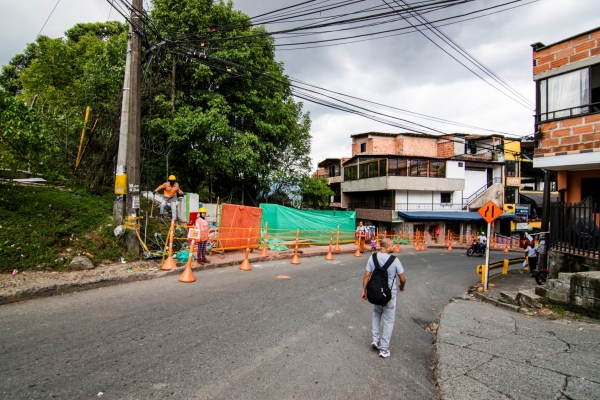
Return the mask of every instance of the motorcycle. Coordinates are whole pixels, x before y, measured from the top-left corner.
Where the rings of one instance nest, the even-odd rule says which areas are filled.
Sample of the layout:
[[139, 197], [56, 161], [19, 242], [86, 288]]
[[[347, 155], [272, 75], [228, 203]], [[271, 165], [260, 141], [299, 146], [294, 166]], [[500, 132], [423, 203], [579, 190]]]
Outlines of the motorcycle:
[[539, 286], [540, 285], [544, 285], [546, 282], [548, 278], [549, 274], [549, 270], [547, 269], [542, 269], [538, 271], [535, 276], [535, 279]]
[[482, 245], [476, 241], [474, 241], [471, 246], [467, 251], [467, 256], [472, 256], [473, 254], [481, 256], [484, 256], [485, 252], [485, 246]]

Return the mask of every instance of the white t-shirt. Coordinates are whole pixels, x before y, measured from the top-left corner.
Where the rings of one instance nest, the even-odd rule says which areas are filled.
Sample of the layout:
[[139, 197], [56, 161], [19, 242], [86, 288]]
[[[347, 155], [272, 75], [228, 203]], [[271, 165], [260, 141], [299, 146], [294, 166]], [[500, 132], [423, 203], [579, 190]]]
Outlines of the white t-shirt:
[[[403, 266], [397, 256], [393, 263], [389, 266], [387, 270], [388, 276], [388, 286], [391, 286], [392, 296], [396, 296], [398, 283], [397, 281], [398, 277], [396, 277], [404, 272]], [[376, 255], [380, 266], [382, 267], [389, 258], [390, 255], [382, 252], [377, 252]], [[370, 256], [366, 267], [366, 270], [372, 273], [374, 271], [375, 267], [372, 256]]]
[[538, 255], [538, 245], [533, 246], [535, 247], [528, 246], [526, 249], [526, 250], [528, 257], [533, 258], [537, 257]]

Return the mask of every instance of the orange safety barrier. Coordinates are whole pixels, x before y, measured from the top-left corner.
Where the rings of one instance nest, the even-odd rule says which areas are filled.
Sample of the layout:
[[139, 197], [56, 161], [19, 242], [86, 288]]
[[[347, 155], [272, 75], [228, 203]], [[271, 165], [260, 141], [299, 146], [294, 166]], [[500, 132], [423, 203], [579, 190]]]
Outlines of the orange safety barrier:
[[[240, 237], [239, 228], [247, 229], [250, 227], [254, 228], [258, 232], [260, 232], [260, 225], [262, 214], [262, 209], [256, 207], [252, 207], [229, 204], [223, 204], [221, 211], [221, 222], [218, 237], [220, 243], [220, 247], [225, 248], [236, 248], [240, 249], [247, 245], [246, 237]], [[250, 247], [257, 248], [259, 240], [259, 235], [251, 238]]]
[[166, 271], [171, 270], [177, 267], [175, 262], [172, 256], [173, 243], [174, 237], [174, 231], [175, 221], [176, 220], [172, 219], [168, 235], [168, 242], [169, 240], [168, 249], [168, 256], [161, 268], [161, 269]]

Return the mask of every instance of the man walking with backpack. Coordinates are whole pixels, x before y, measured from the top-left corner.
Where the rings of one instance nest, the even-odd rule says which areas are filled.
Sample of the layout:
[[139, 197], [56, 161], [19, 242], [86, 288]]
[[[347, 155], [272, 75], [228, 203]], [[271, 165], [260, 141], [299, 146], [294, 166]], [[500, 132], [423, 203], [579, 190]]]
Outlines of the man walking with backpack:
[[[379, 350], [379, 357], [386, 358], [390, 356], [389, 346], [395, 319], [397, 290], [395, 285], [396, 275], [398, 278], [398, 287], [400, 291], [404, 291], [406, 280], [403, 267], [400, 261], [394, 256], [390, 254], [393, 250], [393, 241], [388, 238], [384, 238], [381, 242], [381, 252], [373, 254], [369, 259], [363, 281], [362, 300], [369, 300], [370, 303], [374, 304], [372, 326], [372, 348]], [[381, 332], [380, 325], [383, 320], [383, 332]]]

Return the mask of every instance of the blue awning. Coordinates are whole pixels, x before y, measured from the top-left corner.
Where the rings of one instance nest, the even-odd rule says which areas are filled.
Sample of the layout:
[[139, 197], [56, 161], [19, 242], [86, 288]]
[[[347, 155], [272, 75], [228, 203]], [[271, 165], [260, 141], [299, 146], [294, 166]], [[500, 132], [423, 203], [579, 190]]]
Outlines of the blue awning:
[[[478, 212], [444, 211], [419, 211], [409, 212], [397, 211], [399, 217], [401, 217], [407, 220], [426, 220], [449, 221], [484, 221]], [[502, 213], [498, 219], [515, 219], [515, 214]]]

